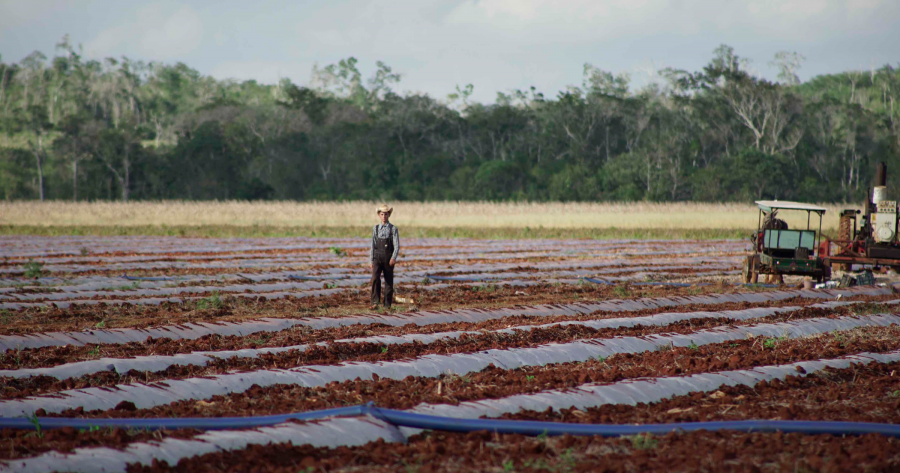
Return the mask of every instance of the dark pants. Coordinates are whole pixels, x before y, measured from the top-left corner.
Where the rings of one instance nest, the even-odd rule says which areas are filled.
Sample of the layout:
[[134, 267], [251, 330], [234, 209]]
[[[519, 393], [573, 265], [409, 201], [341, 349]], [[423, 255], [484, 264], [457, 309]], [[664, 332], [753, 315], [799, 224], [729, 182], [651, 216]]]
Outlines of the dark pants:
[[390, 308], [393, 301], [394, 292], [393, 283], [393, 268], [389, 263], [390, 258], [389, 255], [380, 256], [376, 253], [373, 263], [371, 283], [371, 296], [372, 304], [378, 304], [381, 300], [381, 275], [384, 274], [384, 301], [383, 305]]

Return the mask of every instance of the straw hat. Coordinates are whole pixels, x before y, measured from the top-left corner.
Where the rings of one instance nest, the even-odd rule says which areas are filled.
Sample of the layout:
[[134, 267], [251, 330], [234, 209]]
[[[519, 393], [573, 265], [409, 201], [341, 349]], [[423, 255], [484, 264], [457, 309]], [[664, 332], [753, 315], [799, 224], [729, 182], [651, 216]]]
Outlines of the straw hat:
[[387, 204], [382, 204], [376, 209], [376, 213], [382, 213], [391, 214], [393, 210], [393, 208], [388, 206]]

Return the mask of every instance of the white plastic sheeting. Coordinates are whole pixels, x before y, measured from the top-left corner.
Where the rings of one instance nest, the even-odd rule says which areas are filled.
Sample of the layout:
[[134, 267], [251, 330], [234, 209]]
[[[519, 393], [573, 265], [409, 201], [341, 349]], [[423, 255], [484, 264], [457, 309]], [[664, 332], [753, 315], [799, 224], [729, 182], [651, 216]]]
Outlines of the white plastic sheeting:
[[[603, 269], [590, 271], [582, 270], [559, 270], [548, 272], [499, 271], [495, 272], [468, 272], [455, 276], [440, 276], [451, 278], [457, 277], [461, 280], [472, 279], [528, 279], [538, 277], [542, 278], [555, 277], [593, 277], [598, 275], [624, 273], [637, 273], [642, 274], [649, 272], [658, 275], [666, 275], [668, 270], [692, 269], [697, 270], [718, 270], [711, 272], [707, 271], [701, 274], [731, 273], [728, 269], [733, 269], [738, 265], [733, 264], [706, 264], [701, 266], [693, 265], [680, 265], [660, 264]], [[426, 274], [444, 273], [451, 272], [442, 270], [437, 272], [433, 271]], [[701, 273], [695, 273], [688, 274], [693, 277]]]
[[864, 287], [836, 290], [797, 290], [779, 291], [658, 298], [646, 298], [635, 300], [616, 300], [563, 304], [551, 304], [493, 309], [463, 309], [436, 311], [425, 311], [388, 315], [371, 314], [333, 318], [322, 317], [316, 318], [284, 319], [264, 318], [257, 321], [237, 323], [194, 323], [145, 329], [124, 329], [94, 330], [78, 332], [51, 332], [21, 335], [0, 336], [0, 352], [10, 349], [36, 348], [53, 346], [140, 342], [148, 338], [193, 339], [212, 334], [241, 336], [259, 332], [274, 332], [284, 330], [298, 325], [321, 329], [359, 324], [385, 324], [393, 326], [400, 326], [412, 323], [421, 326], [439, 323], [466, 322], [478, 322], [510, 316], [565, 316], [589, 314], [598, 311], [621, 312], [670, 307], [692, 304], [718, 304], [732, 302], [745, 302], [758, 303], [783, 300], [798, 296], [811, 299], [830, 299], [840, 295], [846, 296], [861, 295], [887, 295], [892, 293], [891, 287]]
[[[367, 249], [366, 238], [314, 238], [302, 237], [280, 238], [203, 238], [181, 237], [116, 236], [50, 237], [9, 235], [0, 237], [0, 247], [3, 255], [12, 258], [78, 258], [84, 247], [90, 253], [80, 258], [105, 257], [116, 257], [109, 253], [123, 253], [129, 256], [175, 253], [191, 256], [196, 253], [233, 253], [296, 250], [326, 250], [332, 246], [347, 248]], [[474, 252], [479, 253], [546, 251], [584, 252], [633, 250], [680, 247], [697, 252], [706, 252], [724, 249], [743, 249], [750, 245], [745, 241], [731, 240], [709, 240], [698, 248], [695, 241], [682, 240], [484, 240], [404, 237], [405, 254], [437, 254]]]
[[[388, 442], [405, 442], [407, 437], [419, 433], [417, 429], [397, 428], [368, 417], [354, 419], [338, 418], [300, 424], [288, 424], [251, 430], [209, 432], [189, 440], [168, 439], [152, 443], [133, 443], [121, 451], [104, 448], [81, 448], [68, 455], [55, 452], [4, 464], [0, 461], [0, 471], [42, 472], [47, 471], [71, 471], [94, 472], [123, 471], [128, 464], [151, 464], [154, 459], [167, 461], [171, 465], [177, 464], [178, 460], [221, 450], [236, 450], [251, 444], [282, 443], [290, 441], [295, 445], [309, 444], [315, 446], [355, 446], [382, 439]], [[525, 410], [543, 411], [549, 408], [556, 410], [571, 408], [585, 409], [610, 404], [635, 405], [639, 403], [650, 403], [693, 392], [710, 392], [725, 386], [745, 385], [753, 386], [760, 382], [801, 375], [797, 368], [802, 367], [806, 377], [827, 367], [846, 368], [855, 363], [866, 364], [872, 362], [887, 363], [900, 361], [900, 350], [881, 354], [863, 353], [837, 358], [761, 367], [751, 369], [699, 374], [679, 377], [643, 378], [603, 385], [587, 384], [570, 389], [547, 391], [535, 394], [516, 395], [503, 398], [465, 402], [456, 405], [438, 404], [422, 404], [408, 411], [423, 414], [460, 418], [496, 417]]]
[[[160, 305], [167, 302], [179, 304], [189, 301], [199, 300], [205, 298], [198, 296], [191, 297], [169, 297], [165, 298], [151, 297], [132, 299], [74, 299], [45, 302], [12, 302], [0, 303], [0, 309], [18, 309], [38, 307], [45, 307], [51, 305], [64, 309], [76, 305]], [[293, 297], [300, 298], [327, 295], [350, 290], [349, 288], [335, 288], [333, 289], [323, 289], [295, 292], [278, 291], [274, 292], [221, 294], [233, 297], [255, 299], [279, 299], [287, 297]], [[129, 296], [123, 292], [122, 296]]]
[[[55, 306], [61, 308], [68, 308], [74, 305], [95, 305], [103, 303], [109, 305], [158, 305], [164, 302], [180, 303], [199, 298], [189, 294], [216, 292], [237, 297], [253, 298], [260, 297], [272, 299], [290, 296], [301, 298], [322, 295], [322, 291], [310, 289], [322, 287], [324, 280], [332, 287], [352, 290], [361, 286], [360, 276], [349, 279], [344, 278], [316, 279], [310, 281], [250, 284], [237, 284], [218, 286], [196, 286], [164, 287], [158, 284], [153, 286], [108, 290], [110, 285], [92, 290], [73, 290], [67, 287], [64, 291], [0, 294], [0, 309], [15, 310], [38, 307]], [[621, 276], [603, 277], [608, 281], [631, 281], [643, 279], [647, 274], [666, 275], [665, 269], [711, 269], [715, 271], [700, 271], [689, 274], [695, 277], [728, 274], [739, 274], [740, 270], [727, 270], [735, 264], [705, 265], [701, 267], [681, 266], [639, 266], [596, 271], [553, 271], [548, 273], [520, 272], [498, 272], [465, 274], [457, 280], [491, 280], [504, 281], [509, 284], [519, 283], [525, 285], [546, 282], [553, 278], [581, 278], [613, 273], [629, 273]], [[407, 284], [420, 281], [429, 271], [408, 271], [394, 280], [398, 284]], [[433, 289], [429, 285], [421, 289]], [[120, 281], [115, 288], [124, 284]]]
[[[131, 280], [118, 276], [91, 275], [71, 278], [43, 277], [36, 280], [21, 281], [0, 279], [0, 299], [23, 302], [38, 300], [53, 292], [52, 300], [81, 299], [110, 293], [128, 295], [170, 295], [211, 290], [202, 286], [209, 281], [232, 282], [286, 281], [292, 276], [309, 276], [323, 281], [350, 277], [363, 280], [369, 277], [352, 268], [340, 267], [325, 267], [308, 272], [294, 270], [245, 274], [237, 273], [213, 275], [193, 274], [170, 277], [163, 280]], [[539, 274], [542, 278], [566, 276], [592, 276], [613, 272], [638, 272], [651, 268], [655, 270], [681, 268], [685, 265], [695, 269], [727, 267], [734, 265], [739, 259], [728, 257], [711, 258], [706, 257], [680, 257], [666, 258], [649, 267], [639, 260], [619, 258], [590, 261], [579, 260], [529, 263], [528, 267], [540, 273], [509, 273], [531, 277]], [[522, 263], [508, 263], [501, 261], [487, 263], [481, 262], [442, 267], [440, 274], [501, 273], [520, 268]], [[436, 272], [431, 265], [418, 267], [415, 262], [407, 261], [397, 282], [419, 281], [427, 275]], [[232, 288], [216, 286], [221, 291], [242, 292], [245, 288], [240, 287]], [[181, 283], [193, 283], [198, 285], [172, 288], [174, 282]], [[151, 293], [140, 291], [167, 288], [170, 292]], [[264, 285], [249, 287], [258, 293]], [[137, 283], [137, 287], [124, 289], [127, 285]], [[102, 261], [109, 258], [99, 257], [93, 260]], [[21, 289], [38, 291], [22, 293]], [[4, 286], [7, 282], [15, 286]], [[732, 265], [722, 265], [728, 261]]]
[[463, 374], [480, 371], [492, 364], [503, 369], [514, 369], [526, 366], [539, 366], [556, 363], [585, 361], [599, 356], [606, 357], [616, 354], [652, 351], [664, 346], [696, 346], [756, 336], [797, 338], [817, 334], [866, 326], [887, 326], [900, 323], [900, 315], [874, 315], [870, 316], [809, 319], [793, 322], [704, 330], [686, 334], [587, 340], [527, 348], [493, 349], [475, 353], [444, 355], [426, 355], [415, 359], [380, 363], [348, 362], [336, 365], [312, 366], [282, 370], [261, 370], [143, 384], [121, 384], [117, 386], [64, 391], [49, 395], [0, 402], [0, 417], [28, 416], [41, 407], [51, 413], [82, 407], [85, 411], [109, 409], [126, 400], [134, 403], [137, 408], [147, 408], [183, 400], [205, 399], [213, 396], [245, 391], [255, 384], [264, 387], [279, 384], [295, 384], [308, 387], [323, 386], [333, 381], [341, 382], [358, 378], [371, 380], [376, 373], [380, 378], [402, 379], [408, 376], [436, 377], [443, 373]]
[[556, 410], [572, 408], [585, 409], [610, 404], [620, 404], [635, 405], [639, 403], [652, 403], [675, 396], [687, 395], [692, 392], [704, 392], [715, 391], [723, 386], [754, 385], [764, 380], [784, 379], [788, 376], [810, 375], [827, 367], [840, 369], [847, 368], [852, 364], [867, 364], [871, 362], [888, 363], [900, 361], [900, 350], [886, 353], [862, 353], [839, 358], [802, 362], [773, 366], [762, 366], [751, 369], [698, 374], [680, 377], [640, 378], [609, 384], [587, 384], [564, 390], [547, 391], [535, 394], [516, 395], [498, 399], [492, 399], [461, 403], [457, 405], [437, 405], [421, 404], [410, 411], [415, 413], [460, 418], [499, 417], [504, 414], [520, 412], [524, 410], [543, 411], [549, 408]]
[[106, 448], [80, 448], [69, 454], [51, 452], [37, 457], [0, 463], [0, 471], [33, 472], [67, 471], [78, 472], [122, 472], [128, 464], [136, 463], [149, 465], [155, 460], [166, 461], [173, 466], [181, 459], [221, 451], [239, 450], [249, 446], [292, 442], [295, 446], [307, 444], [318, 447], [355, 446], [382, 439], [388, 442], [406, 442], [405, 438], [397, 427], [369, 416], [350, 418], [338, 418], [302, 423], [287, 423], [250, 430], [222, 431], [211, 431], [187, 440], [170, 438], [150, 443], [134, 443], [121, 450]]
[[[238, 252], [210, 257], [190, 255], [170, 258], [129, 256], [116, 258], [78, 257], [61, 258], [45, 260], [44, 269], [58, 273], [75, 273], [99, 269], [121, 271], [175, 269], [212, 269], [231, 268], [236, 266], [233, 260], [240, 260], [240, 268], [272, 268], [280, 266], [316, 263], [323, 264], [339, 264], [344, 262], [344, 258], [325, 253], [326, 248], [322, 248], [323, 253], [284, 253], [272, 255], [256, 255]], [[563, 257], [592, 252], [587, 248], [581, 248], [576, 252], [553, 248], [548, 248], [511, 252], [501, 250], [488, 253], [473, 251], [465, 246], [433, 255], [418, 251], [404, 251], [404, 261], [430, 261], [453, 260], [475, 258], [483, 260], [500, 260], [539, 257]], [[643, 249], [632, 246], [629, 252], [601, 253], [606, 255], [627, 256], [668, 256], [694, 254], [701, 252], [696, 248], [688, 248], [680, 249], [675, 245], [662, 246], [656, 251], [652, 248]], [[0, 268], [0, 274], [13, 276], [23, 273], [24, 269], [14, 266]], [[708, 254], [717, 253], [715, 248], [704, 248], [701, 253]], [[365, 247], [357, 244], [341, 245], [346, 249]], [[731, 247], [731, 252], [740, 249]], [[103, 263], [102, 266], [89, 263]]]
[[[162, 298], [148, 297], [132, 299], [78, 299], [42, 302], [10, 302], [0, 303], [0, 309], [17, 309], [53, 306], [64, 309], [77, 305], [91, 306], [96, 305], [160, 305], [167, 302], [177, 304], [204, 299], [200, 295], [190, 297], [176, 297]], [[249, 299], [264, 299], [271, 300], [289, 297], [297, 298], [314, 297], [334, 294], [342, 292], [358, 292], [357, 283], [349, 282], [338, 288], [309, 290], [294, 292], [279, 291], [273, 292], [243, 292], [220, 294], [226, 296]], [[527, 286], [540, 284], [547, 281], [501, 281], [497, 285], [518, 286]], [[419, 290], [430, 291], [437, 290], [452, 286], [448, 284], [431, 284], [426, 286], [420, 286]], [[567, 282], [574, 283], [578, 280], [556, 280], [560, 282]], [[322, 286], [323, 282], [319, 282], [311, 286]], [[466, 285], [477, 285], [480, 283], [471, 283]], [[130, 295], [122, 292], [122, 296]]]
[[[41, 292], [58, 291], [71, 294], [71, 298], [82, 298], [101, 294], [115, 288], [127, 295], [138, 294], [137, 290], [167, 288], [172, 289], [173, 283], [195, 283], [199, 286], [180, 287], [176, 289], [186, 292], [197, 292], [204, 282], [211, 281], [257, 282], [288, 279], [292, 276], [309, 276], [323, 280], [340, 279], [350, 277], [363, 280], [370, 277], [351, 268], [337, 267], [324, 267], [311, 272], [294, 271], [283, 271], [247, 274], [238, 273], [213, 275], [191, 274], [176, 276], [166, 280], [127, 280], [119, 276], [106, 276], [96, 275], [71, 278], [44, 277], [34, 281], [30, 280], [28, 285], [21, 287], [22, 281], [16, 281], [16, 286], [2, 287], [7, 280], [0, 280], [0, 293], [13, 300], [32, 300], [40, 298]], [[592, 275], [613, 272], [633, 272], [647, 269], [646, 263], [622, 258], [588, 261], [540, 262], [527, 264], [530, 269], [539, 270], [542, 277], [549, 275]], [[494, 273], [513, 270], [521, 267], [522, 263], [507, 263], [501, 262], [481, 263], [470, 263], [443, 268], [439, 272], [449, 274], [464, 274], [482, 272]], [[652, 265], [653, 270], [689, 266], [693, 268], [716, 268], [723, 262], [738, 262], [735, 258], [721, 257], [710, 263], [711, 258], [707, 257], [665, 258], [665, 264], [683, 266], [668, 266]], [[417, 269], [416, 264], [406, 261], [402, 275], [398, 275], [398, 281], [408, 280], [419, 281], [425, 276], [435, 272], [435, 267], [427, 266]], [[17, 292], [22, 288], [39, 290], [37, 294]], [[125, 290], [120, 288], [136, 282], [138, 287]], [[221, 290], [241, 291], [241, 288], [225, 289], [218, 286]]]
[[[522, 263], [507, 263], [502, 260], [461, 264], [440, 268], [439, 272], [453, 274], [486, 273], [493, 274], [502, 273], [505, 277], [566, 276], [586, 274], [591, 275], [618, 272], [626, 273], [648, 270], [687, 269], [733, 269], [741, 259], [733, 257], [721, 257], [713, 259], [708, 257], [684, 257], [658, 258], [652, 262], [620, 258], [591, 261], [575, 260], [529, 263], [528, 268], [538, 272], [514, 272], [522, 267]], [[255, 279], [260, 280], [284, 279], [289, 275], [297, 275], [301, 273], [295, 270], [258, 273], [247, 275], [228, 274], [212, 275], [193, 274], [168, 277], [158, 280], [136, 278], [130, 280], [117, 275], [110, 276], [94, 275], [64, 279], [47, 277], [28, 281], [30, 288], [51, 288], [68, 292], [97, 291], [122, 286], [124, 282], [138, 282], [141, 288], [148, 288], [169, 286], [174, 282], [197, 282], [213, 280]], [[369, 275], [357, 267], [333, 267], [320, 268], [303, 275], [340, 278], [354, 275], [358, 279], [368, 279]], [[414, 279], [436, 272], [432, 265], [418, 265], [415, 260], [405, 262], [403, 273], [397, 276]], [[317, 261], [317, 263], [346, 264], [341, 258], [333, 261]], [[82, 270], [97, 269], [97, 264], [82, 267]], [[0, 287], [0, 291], [18, 289], [14, 287]], [[240, 262], [253, 255], [241, 254]], [[119, 269], [100, 266], [101, 269]], [[232, 265], [236, 269], [243, 267]]]
[[[50, 297], [39, 295], [31, 295], [25, 300], [38, 300], [38, 302], [21, 301], [8, 295], [4, 296], [9, 302], [0, 302], [0, 310], [14, 310], [54, 306], [63, 309], [78, 305], [160, 305], [167, 302], [178, 304], [201, 299], [201, 296], [163, 297], [140, 296], [137, 291], [149, 292], [164, 292], [166, 291], [138, 290], [133, 293], [127, 291], [98, 294], [85, 293], [77, 294], [47, 293]], [[361, 286], [359, 280], [336, 280], [334, 284], [335, 288], [291, 292], [283, 291], [275, 291], [269, 292], [248, 290], [244, 292], [227, 292], [220, 295], [242, 298], [275, 300], [288, 297], [303, 298], [334, 294], [340, 292], [357, 292]], [[494, 284], [508, 286], [530, 286], [548, 283], [578, 283], [579, 279], [533, 279], [525, 280], [500, 278], [473, 279], [477, 281], [490, 281]], [[603, 277], [608, 282], [641, 281], [648, 273], [638, 272], [627, 276]], [[740, 274], [739, 270], [729, 271], [695, 272], [690, 275], [696, 277], [719, 275]], [[450, 284], [430, 284], [417, 287], [421, 290], [429, 291], [448, 287]], [[132, 299], [84, 299], [95, 295], [124, 297], [139, 296]], [[414, 282], [417, 278], [400, 277], [395, 279], [395, 284]], [[321, 286], [323, 282], [319, 281], [311, 287]], [[191, 291], [171, 291], [175, 294]], [[454, 281], [467, 281], [472, 279], [459, 279]], [[467, 284], [472, 285], [482, 284], [479, 282]]]
[[[292, 350], [304, 351], [311, 346], [306, 344], [281, 347], [212, 351], [203, 351], [167, 356], [157, 355], [128, 358], [103, 358], [96, 360], [68, 363], [52, 367], [10, 370], [0, 370], [0, 377], [23, 378], [42, 375], [62, 379], [73, 378], [104, 371], [114, 371], [122, 375], [131, 370], [157, 372], [175, 365], [203, 366], [217, 358], [226, 359], [233, 357], [246, 358], [255, 358], [262, 354], [279, 353]], [[560, 326], [578, 325], [597, 329], [643, 326], [664, 326], [681, 321], [714, 318], [724, 318], [737, 321], [748, 320], [801, 309], [798, 305], [776, 308], [756, 308], [728, 311], [712, 311], [656, 314], [642, 317], [617, 318], [587, 321], [569, 321], [538, 325], [527, 325], [489, 331], [496, 333], [508, 333]], [[481, 331], [451, 331], [426, 334], [384, 335], [335, 340], [331, 342], [320, 342], [313, 345], [325, 346], [331, 343], [372, 343], [384, 345], [418, 343], [428, 344], [439, 340], [457, 338], [463, 334], [480, 335]], [[829, 308], [860, 303], [858, 302], [830, 301], [809, 306], [813, 308]], [[900, 300], [887, 302], [896, 305]]]
[[[66, 301], [72, 299], [100, 297], [119, 297], [124, 296], [133, 297], [138, 296], [142, 297], [173, 296], [183, 294], [219, 292], [223, 294], [228, 293], [242, 293], [246, 292], [261, 293], [281, 291], [319, 289], [324, 285], [320, 280], [313, 282], [290, 282], [247, 284], [233, 284], [218, 286], [196, 286], [174, 287], [139, 288], [124, 290], [103, 290], [66, 292], [15, 294], [17, 299], [23, 301], [40, 301], [44, 300], [57, 304], [61, 301]], [[346, 287], [351, 286], [356, 287], [360, 285], [360, 281], [344, 280], [337, 280], [330, 283], [336, 286]], [[128, 285], [123, 282], [119, 284]]]

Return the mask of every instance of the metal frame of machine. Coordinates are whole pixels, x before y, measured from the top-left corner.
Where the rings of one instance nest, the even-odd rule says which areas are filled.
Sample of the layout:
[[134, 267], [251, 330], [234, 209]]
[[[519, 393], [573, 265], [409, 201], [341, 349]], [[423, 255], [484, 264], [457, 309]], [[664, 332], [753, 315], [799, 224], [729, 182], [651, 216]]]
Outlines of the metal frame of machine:
[[[821, 242], [821, 221], [827, 209], [816, 205], [786, 201], [757, 201], [759, 215], [757, 231], [751, 238], [754, 245], [753, 254], [749, 255], [745, 261], [743, 271], [743, 278], [745, 283], [757, 283], [759, 274], [778, 275], [800, 275], [813, 277], [819, 282], [830, 279], [831, 269], [819, 255]], [[776, 210], [807, 211], [807, 230], [791, 230], [786, 228], [779, 228], [769, 225], [770, 219], [763, 220], [763, 216], [766, 212], [771, 216]], [[819, 218], [818, 231], [811, 229], [811, 216], [814, 212]]]
[[[838, 239], [829, 241], [838, 247], [834, 255], [827, 255], [827, 261], [834, 269], [849, 270], [853, 264], [880, 266], [889, 266], [895, 269], [900, 269], [900, 238], [898, 238], [898, 203], [894, 200], [888, 200], [886, 181], [887, 173], [887, 166], [882, 162], [876, 168], [875, 186], [871, 189], [859, 227], [857, 229], [857, 217], [862, 211], [851, 209], [841, 211]], [[830, 252], [830, 244], [824, 247]]]

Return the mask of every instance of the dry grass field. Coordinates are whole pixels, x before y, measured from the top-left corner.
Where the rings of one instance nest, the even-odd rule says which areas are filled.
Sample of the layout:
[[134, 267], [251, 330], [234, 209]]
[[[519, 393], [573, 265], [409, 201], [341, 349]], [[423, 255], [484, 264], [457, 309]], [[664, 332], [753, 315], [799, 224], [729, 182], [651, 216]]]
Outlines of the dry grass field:
[[[410, 228], [511, 229], [574, 229], [741, 230], [755, 228], [757, 221], [757, 209], [751, 204], [670, 203], [571, 203], [397, 202], [392, 220], [398, 226]], [[375, 202], [210, 202], [163, 201], [130, 203], [10, 202], [0, 203], [0, 225], [11, 227], [190, 227], [213, 226], [289, 228], [294, 227], [362, 227], [375, 222]], [[825, 205], [829, 210], [823, 222], [823, 229], [832, 230], [837, 227], [838, 210], [851, 205]], [[793, 228], [806, 225], [806, 214], [799, 212], [783, 212], [783, 216]]]

